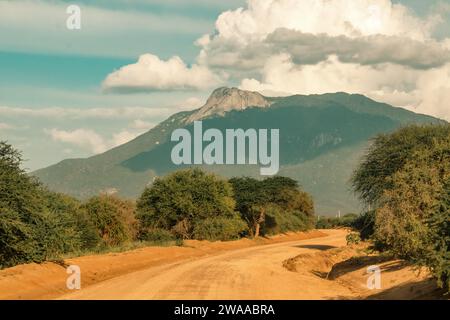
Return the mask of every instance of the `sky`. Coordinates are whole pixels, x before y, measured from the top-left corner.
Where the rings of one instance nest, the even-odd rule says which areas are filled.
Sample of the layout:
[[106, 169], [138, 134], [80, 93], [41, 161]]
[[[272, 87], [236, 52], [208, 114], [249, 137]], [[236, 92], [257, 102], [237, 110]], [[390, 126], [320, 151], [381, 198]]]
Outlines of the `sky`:
[[[221, 86], [235, 86], [273, 96], [296, 94], [311, 94], [341, 91], [364, 94], [373, 99], [418, 112], [450, 120], [450, 0], [247, 0], [94, 0], [74, 1], [52, 0], [0, 0], [0, 140], [6, 140], [24, 153], [26, 170], [42, 168], [68, 158], [88, 157], [129, 141], [174, 113], [200, 107], [214, 88]], [[67, 29], [67, 20], [72, 16], [66, 10], [71, 4], [80, 7], [81, 29]]]

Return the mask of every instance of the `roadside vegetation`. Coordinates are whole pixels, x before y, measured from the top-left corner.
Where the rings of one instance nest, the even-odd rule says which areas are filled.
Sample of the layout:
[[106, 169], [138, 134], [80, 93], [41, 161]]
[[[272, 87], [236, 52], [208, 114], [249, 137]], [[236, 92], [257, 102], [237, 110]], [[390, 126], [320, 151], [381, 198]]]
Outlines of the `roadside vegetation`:
[[331, 229], [338, 228], [342, 227], [353, 228], [355, 223], [358, 219], [359, 218], [358, 214], [353, 213], [349, 213], [347, 214], [346, 214], [341, 217], [335, 217], [319, 216], [317, 217], [316, 226], [317, 229]]
[[0, 269], [24, 263], [56, 260], [66, 257], [102, 252], [120, 251], [148, 245], [182, 244], [185, 239], [223, 241], [282, 233], [289, 231], [302, 231], [314, 228], [313, 199], [297, 185], [297, 181], [282, 177], [269, 178], [261, 181], [249, 178], [234, 178], [230, 180], [196, 169], [181, 170], [157, 179], [145, 190], [137, 201], [124, 200], [116, 196], [103, 194], [81, 201], [70, 196], [49, 191], [35, 178], [28, 175], [22, 168], [22, 155], [5, 141], [0, 143]]
[[354, 189], [364, 203], [374, 209], [366, 213], [356, 220], [355, 228], [361, 231], [361, 238], [372, 240], [376, 249], [406, 260], [419, 267], [427, 267], [437, 280], [439, 286], [449, 290], [450, 281], [450, 125], [408, 126], [390, 134], [376, 136], [369, 150], [354, 174], [352, 181]]
[[37, 262], [90, 253], [126, 250], [147, 245], [182, 244], [185, 239], [223, 241], [319, 228], [349, 227], [359, 232], [348, 237], [348, 243], [357, 243], [362, 240], [370, 240], [376, 250], [408, 261], [418, 267], [427, 267], [440, 286], [448, 291], [450, 283], [450, 125], [414, 126], [404, 127], [396, 132], [376, 136], [352, 178], [352, 186], [368, 209], [362, 214], [348, 214], [340, 218], [315, 217], [313, 199], [292, 179], [278, 176], [259, 180], [247, 177], [227, 179], [196, 169], [181, 170], [157, 179], [145, 189], [137, 201], [124, 200], [116, 196], [102, 194], [84, 201], [48, 190], [37, 180], [23, 171], [21, 154], [6, 142], [0, 142], [0, 269], [24, 263]]

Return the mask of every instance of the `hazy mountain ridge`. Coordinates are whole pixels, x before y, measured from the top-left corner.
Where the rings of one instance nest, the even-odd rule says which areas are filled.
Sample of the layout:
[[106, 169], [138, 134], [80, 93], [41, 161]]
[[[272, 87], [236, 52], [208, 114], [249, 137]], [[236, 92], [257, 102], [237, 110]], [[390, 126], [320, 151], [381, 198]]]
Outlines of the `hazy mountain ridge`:
[[[390, 131], [408, 123], [426, 123], [443, 121], [432, 117], [418, 114], [399, 108], [376, 102], [364, 96], [341, 93], [308, 96], [298, 95], [280, 98], [269, 98], [255, 93], [234, 89], [220, 88], [215, 90], [204, 107], [193, 111], [178, 113], [170, 117], [146, 133], [123, 145], [96, 156], [86, 159], [65, 160], [53, 166], [34, 172], [38, 177], [53, 190], [64, 192], [83, 198], [108, 190], [117, 190], [120, 195], [135, 198], [154, 177], [181, 168], [171, 164], [170, 153], [174, 145], [169, 138], [173, 130], [182, 127], [192, 130], [192, 121], [202, 118], [204, 130], [211, 128], [225, 129], [230, 128], [280, 129], [280, 148], [281, 174], [297, 179], [315, 197], [317, 209], [322, 213], [357, 210], [358, 204], [349, 191], [348, 180], [353, 169], [368, 143], [370, 137], [378, 133]], [[222, 165], [201, 167], [229, 177], [237, 175], [258, 176], [259, 166]]]

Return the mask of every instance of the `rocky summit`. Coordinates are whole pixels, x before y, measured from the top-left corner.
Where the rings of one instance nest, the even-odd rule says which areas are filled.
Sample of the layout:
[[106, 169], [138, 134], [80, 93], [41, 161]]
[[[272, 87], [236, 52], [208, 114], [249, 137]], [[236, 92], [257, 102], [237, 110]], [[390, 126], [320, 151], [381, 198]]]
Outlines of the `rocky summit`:
[[215, 115], [222, 116], [227, 112], [234, 110], [244, 110], [250, 107], [258, 107], [262, 108], [269, 107], [271, 104], [264, 96], [257, 92], [246, 91], [235, 88], [229, 88], [223, 87], [215, 90], [213, 92], [208, 99], [205, 105], [198, 110], [186, 119], [186, 123], [190, 123], [194, 121], [201, 120]]

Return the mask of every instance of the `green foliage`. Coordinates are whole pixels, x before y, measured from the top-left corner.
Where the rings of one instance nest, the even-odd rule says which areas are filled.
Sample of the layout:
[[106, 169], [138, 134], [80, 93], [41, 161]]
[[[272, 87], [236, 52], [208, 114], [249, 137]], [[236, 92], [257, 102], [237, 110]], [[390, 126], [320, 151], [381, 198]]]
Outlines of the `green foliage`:
[[195, 224], [208, 218], [233, 218], [235, 203], [231, 186], [228, 182], [212, 174], [209, 174], [197, 169], [180, 170], [163, 178], [156, 180], [153, 185], [145, 190], [137, 203], [137, 216], [141, 223], [143, 229], [161, 228], [173, 232], [178, 238], [189, 239], [193, 237]]
[[359, 244], [361, 242], [361, 238], [359, 233], [353, 232], [351, 233], [349, 233], [346, 237], [347, 245], [355, 244]]
[[64, 242], [66, 247], [64, 252], [74, 252], [88, 250], [92, 250], [98, 247], [101, 243], [101, 238], [93, 222], [88, 215], [87, 211], [79, 200], [63, 194], [50, 192], [46, 192], [47, 207], [54, 216], [59, 229], [58, 233], [64, 236], [65, 240]]
[[266, 212], [265, 222], [263, 226], [262, 233], [264, 234], [271, 235], [289, 232], [290, 231], [305, 231], [314, 228], [314, 218], [307, 215], [299, 211], [286, 211], [278, 206], [274, 205], [269, 205]]
[[356, 218], [351, 225], [352, 228], [358, 231], [359, 231], [361, 239], [364, 240], [368, 240], [372, 237], [374, 233], [375, 223], [375, 210], [371, 210], [363, 213]]
[[149, 241], [161, 243], [173, 241], [177, 240], [175, 235], [169, 231], [164, 229], [158, 228], [154, 228], [152, 229], [148, 229], [143, 232], [140, 238], [145, 241]]
[[236, 203], [236, 208], [248, 225], [250, 234], [258, 237], [260, 225], [264, 222], [264, 211], [267, 205], [270, 203], [268, 197], [266, 190], [264, 190], [263, 185], [259, 180], [247, 177], [242, 178], [231, 178], [229, 181], [233, 188], [234, 192], [234, 196]]
[[450, 219], [449, 200], [450, 170], [450, 124], [434, 126], [410, 126], [402, 129], [392, 134], [376, 138], [369, 153], [355, 174], [354, 181], [355, 190], [360, 193], [362, 199], [375, 206], [373, 237], [378, 248], [383, 248], [402, 258], [421, 266], [427, 266], [438, 280], [439, 285], [449, 288], [449, 223]]
[[0, 254], [0, 269], [18, 264], [35, 260], [43, 260], [34, 249], [37, 243], [37, 239], [31, 225], [24, 222], [18, 213], [8, 208], [0, 208], [0, 212], [1, 216], [0, 221], [0, 245], [1, 249]]
[[102, 240], [103, 245], [108, 246], [116, 246], [133, 239], [134, 231], [128, 220], [128, 211], [132, 210], [132, 204], [114, 197], [103, 195], [92, 198], [81, 207], [86, 211], [90, 221], [92, 222], [99, 236]]
[[391, 177], [398, 171], [403, 168], [414, 153], [419, 153], [436, 144], [437, 141], [443, 141], [449, 138], [450, 132], [449, 125], [427, 125], [423, 126], [415, 125], [410, 125], [394, 132], [390, 134], [381, 134], [375, 137], [372, 144], [362, 162], [353, 175], [352, 180], [352, 184], [355, 191], [364, 202], [375, 205], [383, 195], [384, 190], [392, 188], [392, 181]]
[[247, 231], [247, 224], [237, 215], [231, 217], [212, 217], [196, 222], [194, 226], [193, 233], [195, 239], [204, 240], [215, 241], [219, 240], [223, 241], [234, 240], [238, 239], [240, 235]]
[[20, 263], [33, 262], [40, 262], [67, 252], [79, 250], [82, 246], [82, 227], [78, 228], [74, 214], [76, 205], [74, 200], [47, 191], [35, 179], [28, 176], [20, 167], [22, 161], [20, 153], [4, 142], [0, 142], [0, 248], [0, 268], [12, 266]]
[[410, 260], [419, 265], [428, 266], [438, 279], [440, 284], [449, 287], [448, 276], [450, 272], [449, 257], [449, 234], [448, 221], [450, 221], [450, 210], [448, 210], [450, 174], [450, 134], [446, 146], [442, 146], [442, 150], [438, 145], [431, 146], [430, 150], [424, 150], [419, 154], [415, 154], [402, 169], [394, 174], [391, 180], [392, 188], [385, 191], [376, 214], [374, 238], [378, 244], [386, 247], [399, 257]]
[[318, 217], [316, 224], [316, 228], [319, 229], [330, 229], [342, 227], [347, 227], [351, 228], [354, 224], [357, 219], [358, 219], [358, 215], [351, 213], [347, 214], [346, 214], [340, 218], [336, 217], [321, 217], [323, 216]]
[[11, 266], [20, 263], [35, 261], [39, 262], [45, 259], [49, 252], [44, 244], [54, 233], [50, 230], [49, 234], [43, 232], [48, 226], [47, 216], [43, 202], [41, 187], [38, 182], [26, 175], [20, 167], [22, 161], [20, 153], [4, 142], [0, 142], [0, 247], [2, 248], [0, 252], [0, 268]]
[[314, 205], [311, 196], [300, 190], [298, 184], [295, 180], [278, 176], [267, 178], [261, 181], [247, 177], [230, 179], [230, 182], [233, 186], [237, 208], [243, 219], [247, 222], [251, 236], [258, 236], [261, 230], [262, 233], [274, 233], [298, 230], [305, 230], [311, 226], [311, 222], [307, 221], [312, 219], [314, 212]]

